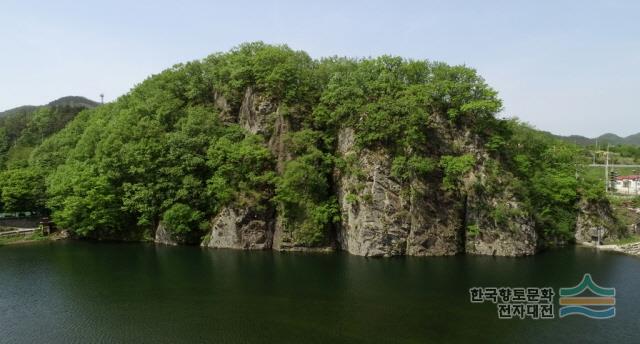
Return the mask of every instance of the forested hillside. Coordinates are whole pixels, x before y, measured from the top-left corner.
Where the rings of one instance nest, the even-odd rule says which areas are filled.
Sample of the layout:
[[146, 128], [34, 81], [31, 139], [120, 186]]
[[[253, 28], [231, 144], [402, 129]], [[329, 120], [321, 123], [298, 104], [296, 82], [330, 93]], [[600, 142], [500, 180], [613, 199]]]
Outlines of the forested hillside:
[[595, 146], [597, 142], [601, 147], [606, 147], [607, 144], [614, 145], [640, 146], [640, 132], [626, 137], [621, 137], [615, 134], [609, 133], [604, 134], [599, 136], [595, 138], [589, 138], [582, 136], [578, 135], [562, 136], [558, 135], [554, 135], [555, 137], [564, 141], [582, 146]]
[[[29, 159], [32, 151], [49, 137], [63, 128], [82, 110], [94, 107], [98, 104], [82, 97], [63, 97], [43, 106], [23, 106], [0, 113], [0, 171], [7, 170], [1, 174], [0, 185], [0, 203], [6, 210], [35, 210], [44, 211], [43, 200], [45, 196], [41, 177], [36, 184], [31, 182], [35, 177], [33, 169], [29, 168]], [[26, 193], [40, 192], [40, 201], [35, 202], [32, 196], [27, 197]]]
[[11, 109], [0, 112], [0, 118], [5, 117], [22, 114], [22, 115], [26, 114], [31, 113], [40, 108], [47, 107], [61, 107], [86, 108], [91, 108], [95, 107], [100, 104], [84, 97], [76, 96], [67, 96], [55, 100], [45, 105], [40, 106], [28, 105], [21, 106]]
[[140, 240], [239, 248], [318, 249], [338, 247], [360, 255], [433, 255], [466, 253], [512, 255], [532, 254], [540, 247], [573, 239], [584, 202], [606, 206], [606, 199], [597, 184], [585, 179], [579, 167], [580, 149], [513, 121], [495, 118], [502, 105], [498, 96], [472, 68], [386, 56], [373, 59], [332, 58], [313, 60], [305, 53], [285, 47], [250, 42], [228, 52], [173, 67], [151, 77], [115, 102], [76, 114], [51, 107], [38, 110], [22, 129], [12, 129], [5, 123], [4, 152], [35, 147], [24, 162], [7, 157], [0, 181], [1, 201], [5, 210], [30, 209], [51, 212], [55, 222], [82, 237]]

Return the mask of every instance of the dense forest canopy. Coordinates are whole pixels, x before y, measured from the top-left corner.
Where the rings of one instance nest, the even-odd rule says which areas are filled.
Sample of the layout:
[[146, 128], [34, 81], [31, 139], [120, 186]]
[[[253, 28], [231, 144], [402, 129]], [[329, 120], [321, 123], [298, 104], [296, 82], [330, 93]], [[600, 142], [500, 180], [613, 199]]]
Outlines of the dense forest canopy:
[[[433, 134], [438, 127], [449, 127], [453, 136], [468, 133], [489, 153], [487, 173], [506, 182], [526, 208], [521, 210], [534, 217], [539, 230], [548, 237], [569, 238], [574, 227], [578, 203], [581, 199], [604, 200], [600, 187], [580, 172], [580, 149], [512, 120], [497, 119], [495, 115], [502, 107], [497, 94], [473, 69], [436, 62], [412, 60], [389, 56], [367, 59], [331, 58], [315, 60], [303, 52], [257, 42], [242, 45], [228, 52], [212, 55], [202, 60], [177, 65], [149, 78], [114, 102], [78, 113], [66, 107], [45, 107], [31, 114], [28, 122], [5, 118], [0, 121], [0, 206], [5, 210], [37, 210], [51, 213], [56, 223], [82, 236], [128, 236], [150, 235], [160, 221], [174, 234], [194, 243], [204, 235], [208, 220], [229, 204], [268, 211], [270, 206], [277, 208], [295, 240], [307, 246], [323, 245], [340, 217], [332, 176], [337, 171], [348, 171], [353, 165], [348, 158], [336, 153], [338, 131], [346, 127], [354, 128], [356, 146], [362, 150], [383, 150], [391, 155], [394, 178], [409, 185], [410, 179], [439, 180], [443, 190], [461, 190], [463, 177], [478, 163], [472, 154], [456, 154]], [[251, 133], [229, 117], [240, 108], [248, 89], [277, 104], [293, 127], [284, 140], [290, 158], [281, 162], [267, 146], [268, 137], [262, 133]], [[511, 214], [498, 206], [493, 212], [496, 222]], [[14, 151], [25, 159], [11, 158]]]
[[4, 112], [0, 118], [0, 177], [0, 205], [4, 210], [13, 211], [35, 210], [42, 212], [46, 211], [45, 205], [44, 172], [36, 170], [30, 163], [29, 159], [33, 150], [40, 145], [49, 137], [63, 128], [80, 112], [88, 108], [94, 107], [98, 104], [82, 97], [63, 97], [44, 106], [24, 106]]

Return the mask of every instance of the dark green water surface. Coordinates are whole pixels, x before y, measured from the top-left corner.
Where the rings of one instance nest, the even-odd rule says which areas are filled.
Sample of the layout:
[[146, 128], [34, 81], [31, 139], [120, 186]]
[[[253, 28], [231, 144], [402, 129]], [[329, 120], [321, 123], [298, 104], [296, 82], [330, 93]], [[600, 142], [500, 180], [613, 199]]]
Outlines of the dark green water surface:
[[[58, 242], [0, 247], [0, 343], [373, 343], [527, 343], [640, 343], [640, 258], [582, 248], [570, 248], [546, 252], [527, 258], [501, 258], [468, 256], [420, 258], [369, 259], [343, 254], [304, 254], [203, 249], [195, 247], [169, 247], [140, 244]], [[551, 320], [498, 320], [495, 304], [470, 304], [468, 289], [475, 286], [550, 287], [567, 287], [576, 285], [587, 271], [600, 286], [617, 288], [617, 316], [610, 320], [593, 320], [575, 316], [559, 319]]]

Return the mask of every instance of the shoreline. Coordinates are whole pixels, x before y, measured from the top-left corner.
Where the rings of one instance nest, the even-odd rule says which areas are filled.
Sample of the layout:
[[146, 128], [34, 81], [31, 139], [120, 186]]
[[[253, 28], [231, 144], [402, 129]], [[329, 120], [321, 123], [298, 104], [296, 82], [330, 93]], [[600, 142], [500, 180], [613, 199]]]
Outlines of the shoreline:
[[629, 255], [636, 256], [640, 257], [640, 242], [629, 243], [625, 244], [617, 244], [597, 245], [590, 243], [584, 242], [576, 243], [581, 246], [593, 248], [598, 250], [609, 251], [617, 252]]
[[53, 233], [48, 236], [43, 236], [38, 230], [25, 233], [17, 233], [14, 235], [9, 235], [0, 237], [0, 247], [4, 246], [13, 245], [17, 245], [33, 243], [37, 242], [65, 240], [69, 238], [68, 232], [59, 232]]
[[[32, 243], [47, 241], [58, 241], [71, 239], [68, 231], [57, 232], [47, 236], [42, 236], [38, 231], [20, 235], [0, 237], [0, 247], [11, 245], [22, 245]], [[576, 242], [575, 245], [599, 250], [622, 253], [623, 254], [640, 257], [640, 241], [624, 244], [614, 244], [598, 245], [588, 242]], [[325, 250], [327, 249], [317, 250], [291, 249], [293, 250], [284, 250], [281, 252], [303, 252], [326, 253], [333, 253], [339, 250]], [[159, 244], [153, 241], [149, 241], [152, 243]]]

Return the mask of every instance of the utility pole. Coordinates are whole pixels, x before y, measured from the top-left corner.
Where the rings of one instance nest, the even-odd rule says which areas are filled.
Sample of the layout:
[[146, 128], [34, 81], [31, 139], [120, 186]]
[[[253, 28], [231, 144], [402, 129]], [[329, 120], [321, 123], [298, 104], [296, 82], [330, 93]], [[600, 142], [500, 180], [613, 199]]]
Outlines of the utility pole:
[[102, 93], [100, 94], [101, 100], [101, 104], [104, 104], [104, 94]]
[[609, 144], [607, 144], [606, 158], [605, 167], [605, 192], [608, 193], [609, 189], [609, 173], [608, 169], [609, 161]]

